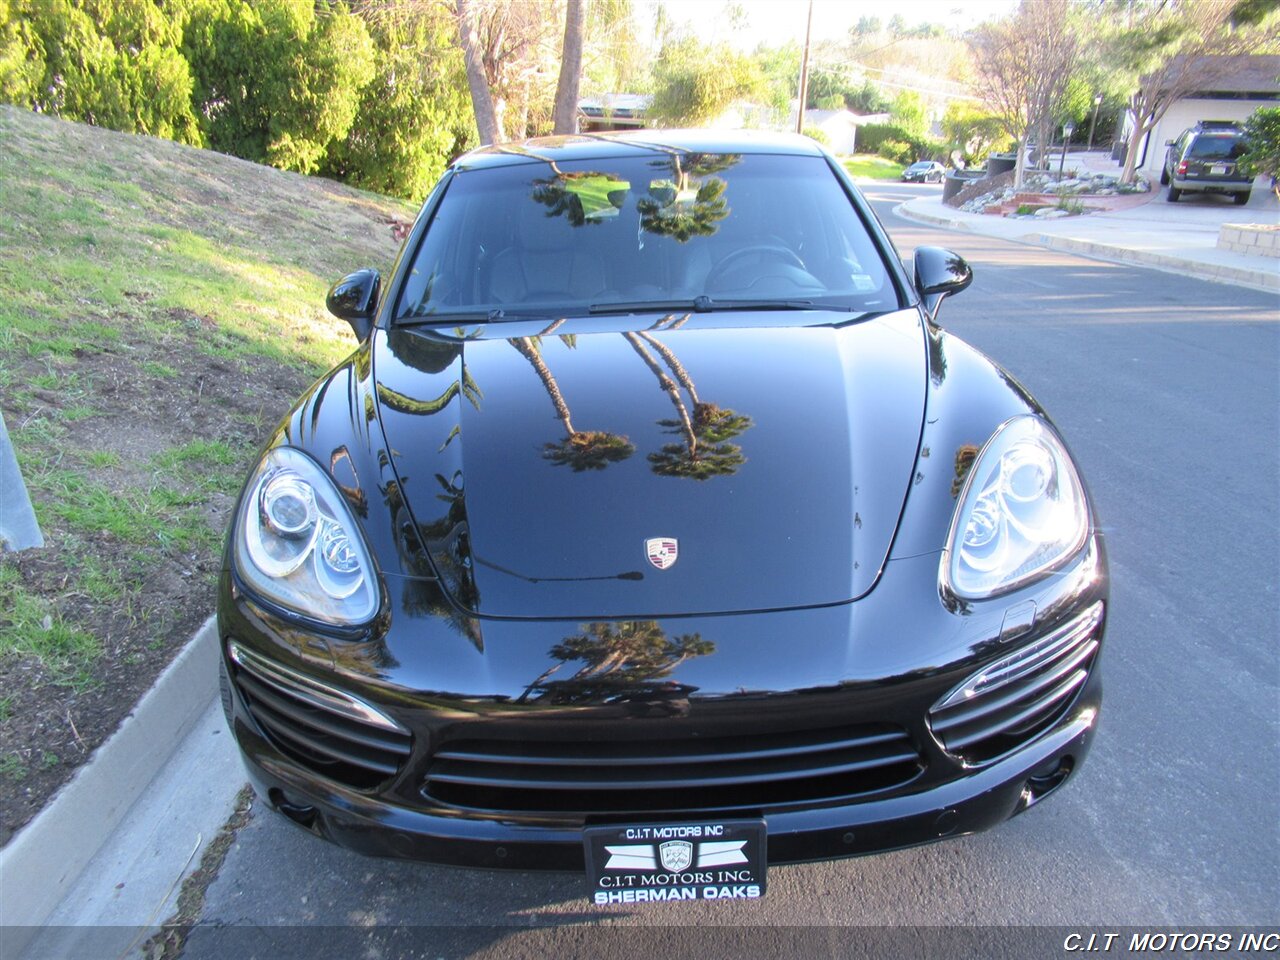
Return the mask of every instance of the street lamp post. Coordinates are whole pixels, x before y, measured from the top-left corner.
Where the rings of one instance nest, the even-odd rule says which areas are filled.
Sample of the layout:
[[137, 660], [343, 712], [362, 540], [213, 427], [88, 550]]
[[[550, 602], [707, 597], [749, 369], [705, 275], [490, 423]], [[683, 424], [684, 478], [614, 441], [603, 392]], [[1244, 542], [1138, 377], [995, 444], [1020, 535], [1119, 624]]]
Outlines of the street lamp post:
[[1063, 170], [1067, 148], [1067, 143], [1075, 129], [1074, 124], [1071, 120], [1067, 120], [1063, 126], [1063, 142], [1058, 174], [1058, 180], [1061, 181], [1063, 176]]
[[1094, 110], [1092, 115], [1088, 140], [1088, 145], [1087, 149], [1091, 151], [1093, 142], [1097, 116], [1101, 101], [1103, 96], [1099, 94], [1094, 97]]

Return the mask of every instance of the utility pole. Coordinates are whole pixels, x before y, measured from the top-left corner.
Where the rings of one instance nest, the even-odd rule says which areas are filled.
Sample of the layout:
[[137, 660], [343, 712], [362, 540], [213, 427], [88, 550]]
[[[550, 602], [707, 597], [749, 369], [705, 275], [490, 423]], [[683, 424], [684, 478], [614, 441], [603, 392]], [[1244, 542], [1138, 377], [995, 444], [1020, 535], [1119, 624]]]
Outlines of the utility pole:
[[797, 118], [795, 132], [799, 134], [803, 132], [808, 86], [808, 72], [812, 22], [813, 0], [809, 0], [805, 43], [803, 53], [800, 78]]

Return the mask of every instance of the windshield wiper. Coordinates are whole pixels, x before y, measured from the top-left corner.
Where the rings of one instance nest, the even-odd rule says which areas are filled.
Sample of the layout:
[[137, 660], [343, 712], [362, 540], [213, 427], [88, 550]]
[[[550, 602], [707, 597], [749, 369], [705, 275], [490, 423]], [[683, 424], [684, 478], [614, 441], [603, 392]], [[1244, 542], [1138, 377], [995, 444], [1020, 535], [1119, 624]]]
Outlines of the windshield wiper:
[[499, 308], [489, 310], [412, 314], [394, 321], [396, 326], [409, 326], [435, 324], [480, 323], [528, 320], [545, 320], [552, 316], [551, 314], [519, 313], [512, 313]]
[[821, 310], [825, 309], [840, 310], [844, 308], [815, 305], [813, 301], [797, 299], [715, 299], [705, 296], [690, 299], [663, 301], [612, 302], [591, 305], [588, 310], [592, 314], [687, 311], [700, 313], [707, 312], [745, 310]]

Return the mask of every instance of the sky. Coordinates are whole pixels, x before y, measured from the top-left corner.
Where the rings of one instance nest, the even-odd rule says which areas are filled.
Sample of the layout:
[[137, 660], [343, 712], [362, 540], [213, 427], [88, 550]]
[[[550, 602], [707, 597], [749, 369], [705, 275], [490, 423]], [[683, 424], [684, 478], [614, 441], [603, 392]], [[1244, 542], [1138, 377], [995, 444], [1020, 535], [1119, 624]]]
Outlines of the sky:
[[[791, 40], [803, 44], [808, 6], [804, 0], [735, 0], [731, 5], [722, 0], [668, 0], [665, 8], [674, 21], [688, 23], [697, 36], [709, 42], [725, 41], [742, 50], [752, 50], [760, 43], [779, 45]], [[813, 40], [842, 37], [862, 16], [875, 16], [886, 22], [896, 14], [900, 14], [909, 25], [930, 22], [967, 29], [983, 21], [1007, 14], [1017, 6], [1017, 0], [910, 0], [904, 3], [889, 4], [867, 0], [813, 0]], [[725, 13], [727, 5], [741, 7], [746, 21], [733, 30]]]

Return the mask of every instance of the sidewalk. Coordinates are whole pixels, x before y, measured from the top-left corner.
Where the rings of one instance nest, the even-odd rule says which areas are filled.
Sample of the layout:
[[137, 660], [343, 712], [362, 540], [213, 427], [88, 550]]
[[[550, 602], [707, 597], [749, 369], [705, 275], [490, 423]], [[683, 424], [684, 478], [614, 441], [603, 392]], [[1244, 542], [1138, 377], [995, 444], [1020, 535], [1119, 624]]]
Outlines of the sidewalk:
[[178, 889], [229, 815], [245, 777], [215, 693], [219, 652], [215, 625], [211, 616], [109, 739], [30, 823], [23, 827], [0, 852], [0, 956], [7, 960], [78, 960], [83, 957], [132, 957], [154, 927], [170, 915]]
[[[1216, 247], [1220, 228], [1224, 224], [1252, 223], [1274, 225], [1280, 222], [1280, 203], [1260, 178], [1249, 203], [1242, 208], [1218, 196], [1185, 198], [1174, 205], [1166, 202], [1166, 188], [1157, 186], [1146, 203], [1101, 213], [1041, 221], [967, 213], [943, 204], [939, 195], [915, 198], [900, 205], [895, 212], [909, 219], [938, 226], [1039, 245], [1107, 260], [1135, 263], [1177, 273], [1280, 293], [1280, 259], [1229, 252]], [[1115, 172], [1113, 163], [1100, 164], [1097, 155], [1071, 155], [1067, 163], [1098, 171]]]

